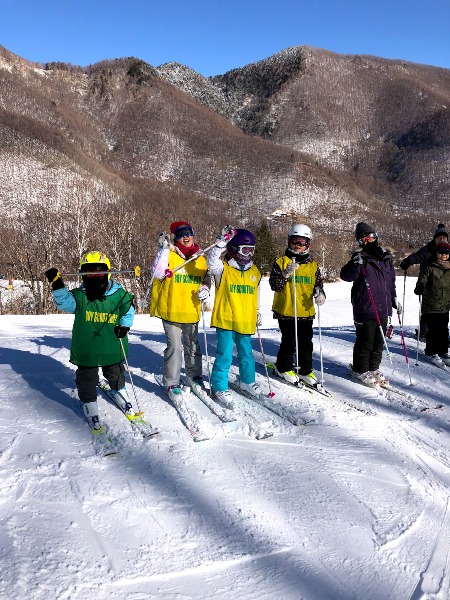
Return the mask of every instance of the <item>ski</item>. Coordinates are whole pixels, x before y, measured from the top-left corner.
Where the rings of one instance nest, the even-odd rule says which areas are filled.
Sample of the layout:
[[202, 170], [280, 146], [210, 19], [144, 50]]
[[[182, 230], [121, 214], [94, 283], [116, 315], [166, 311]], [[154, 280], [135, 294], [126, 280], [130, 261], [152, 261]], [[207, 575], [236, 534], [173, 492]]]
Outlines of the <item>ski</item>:
[[[195, 442], [205, 441], [210, 439], [209, 435], [204, 431], [202, 429], [200, 423], [200, 419], [194, 409], [192, 409], [186, 401], [190, 394], [182, 388], [182, 394], [180, 394], [181, 398], [179, 400], [175, 401], [169, 398], [171, 403], [176, 410], [182, 422], [183, 423]], [[166, 388], [163, 383], [162, 376], [154, 375], [154, 379], [167, 395]]]
[[247, 409], [248, 405], [246, 401], [247, 397], [241, 389], [233, 382], [229, 382], [229, 387], [239, 398], [240, 402], [238, 403], [233, 399], [232, 403], [225, 408], [232, 411], [242, 419], [248, 427], [249, 431], [248, 432], [250, 436], [258, 440], [266, 439], [273, 436], [273, 432], [265, 426], [265, 424], [260, 422], [252, 412], [253, 411]]
[[298, 389], [302, 389], [311, 393], [317, 392], [318, 393], [329, 398], [334, 396], [319, 383], [316, 386], [310, 385], [305, 382], [301, 380], [295, 383], [288, 382], [288, 381], [276, 374], [274, 363], [266, 362], [266, 367], [271, 370], [270, 374], [272, 375], [274, 379]]
[[316, 386], [310, 385], [305, 382], [301, 380], [300, 380], [297, 387], [301, 389], [307, 389], [305, 390], [310, 391], [313, 393], [317, 393], [324, 396], [329, 398], [333, 398], [333, 394], [327, 390], [319, 383]]
[[386, 385], [380, 384], [380, 393], [385, 396], [388, 400], [400, 402], [405, 407], [415, 411], [422, 412], [433, 410], [444, 409], [444, 404], [429, 405], [422, 402], [423, 401], [412, 394], [393, 386], [390, 383]]
[[[405, 408], [412, 411], [424, 412], [428, 410], [440, 409], [444, 407], [441, 403], [434, 406], [425, 404], [418, 398], [412, 394], [393, 386], [387, 379], [385, 383], [381, 382], [374, 386], [364, 386], [375, 391], [379, 395], [383, 397], [390, 402], [398, 402]], [[350, 374], [354, 380], [364, 385], [357, 377], [354, 372], [351, 364], [349, 364]]]
[[225, 408], [221, 406], [210, 397], [206, 391], [206, 390], [199, 386], [195, 385], [191, 387], [187, 386], [195, 396], [201, 400], [214, 415], [218, 417], [221, 421], [225, 423], [232, 422], [236, 422], [236, 417], [231, 410]]
[[230, 387], [250, 400], [261, 406], [270, 412], [296, 426], [302, 426], [315, 423], [315, 421], [311, 419], [306, 419], [302, 417], [275, 401], [271, 401], [266, 395], [262, 393], [257, 396], [254, 396], [240, 389], [240, 387], [236, 384], [230, 384]]
[[144, 418], [144, 412], [135, 413], [130, 405], [130, 412], [123, 408], [116, 400], [116, 395], [111, 388], [108, 382], [104, 381], [99, 383], [99, 387], [108, 398], [112, 400], [115, 404], [127, 418], [133, 429], [137, 431], [146, 439], [160, 433], [160, 430], [152, 425]]
[[105, 424], [98, 429], [89, 428], [91, 433], [95, 452], [99, 457], [113, 456], [117, 454], [118, 450], [116, 441], [109, 431]]
[[426, 364], [429, 364], [445, 372], [450, 373], [450, 367], [444, 363], [441, 364], [443, 365], [436, 364], [434, 363], [425, 356], [425, 360]]

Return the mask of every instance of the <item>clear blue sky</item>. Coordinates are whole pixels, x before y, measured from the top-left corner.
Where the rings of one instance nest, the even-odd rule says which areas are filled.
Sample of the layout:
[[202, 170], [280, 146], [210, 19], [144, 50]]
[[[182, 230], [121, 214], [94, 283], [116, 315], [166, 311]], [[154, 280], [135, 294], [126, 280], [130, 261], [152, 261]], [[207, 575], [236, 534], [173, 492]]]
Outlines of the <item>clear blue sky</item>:
[[175, 60], [206, 76], [219, 74], [267, 57], [290, 46], [308, 45], [341, 53], [373, 55], [388, 58], [395, 58], [450, 68], [450, 0], [157, 0], [0, 0], [0, 45], [28, 60], [38, 62], [61, 61], [84, 66], [106, 59], [134, 56], [155, 66]]

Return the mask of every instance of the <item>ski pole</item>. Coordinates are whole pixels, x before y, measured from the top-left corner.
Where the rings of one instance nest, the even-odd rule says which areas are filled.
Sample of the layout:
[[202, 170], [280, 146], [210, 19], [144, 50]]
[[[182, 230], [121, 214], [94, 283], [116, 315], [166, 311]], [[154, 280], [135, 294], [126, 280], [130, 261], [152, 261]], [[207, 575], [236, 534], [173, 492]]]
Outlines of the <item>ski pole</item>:
[[94, 271], [87, 271], [72, 273], [60, 273], [60, 277], [70, 277], [68, 276], [82, 277], [86, 275], [99, 275], [108, 274], [112, 275], [119, 274], [133, 273], [138, 278], [141, 274], [141, 270], [140, 266], [136, 266], [131, 270], [116, 270]]
[[378, 326], [380, 330], [384, 343], [386, 349], [387, 355], [390, 361], [392, 368], [394, 368], [393, 365], [391, 355], [388, 347], [387, 342], [382, 326], [378, 311], [376, 307], [375, 301], [366, 275], [366, 271], [363, 265], [361, 265], [361, 269], [368, 292], [376, 318]]
[[405, 269], [404, 276], [403, 295], [403, 308], [401, 322], [402, 327], [404, 323], [405, 305], [406, 287], [406, 271]]
[[[164, 281], [167, 278], [173, 277], [174, 273], [183, 268], [187, 264], [201, 256], [202, 256], [216, 245], [216, 241], [214, 243], [205, 248], [206, 249], [201, 250], [193, 255], [188, 259], [173, 269], [166, 269], [163, 278], [160, 279], [160, 281]], [[225, 241], [229, 241], [235, 234], [234, 228], [233, 231], [229, 233], [223, 234], [222, 238], [223, 237]]]
[[209, 395], [210, 395], [212, 391], [211, 380], [210, 365], [209, 360], [206, 329], [205, 316], [205, 312], [203, 302], [201, 304], [202, 319], [204, 338], [205, 352], [207, 365], [207, 369], [209, 386]]
[[421, 324], [421, 310], [422, 298], [419, 294], [419, 322], [417, 332], [417, 338], [416, 357], [416, 361], [415, 366], [419, 366], [418, 358], [419, 352], [419, 344], [421, 327], [420, 322]]
[[135, 388], [132, 377], [131, 372], [125, 352], [123, 343], [122, 338], [119, 338], [120, 343], [124, 359], [127, 369], [131, 384], [133, 391], [134, 397], [136, 402], [136, 406], [138, 410], [138, 413], [140, 413], [139, 401], [138, 400]]
[[324, 383], [323, 364], [322, 342], [321, 330], [320, 313], [320, 306], [317, 306], [318, 325], [319, 335], [319, 347], [320, 355], [321, 375], [321, 386], [323, 387]]
[[296, 358], [296, 365], [295, 367], [297, 375], [300, 368], [299, 366], [298, 349], [298, 335], [297, 312], [297, 294], [295, 276], [295, 269], [292, 276], [293, 282], [293, 287], [294, 309], [294, 328], [295, 336]]
[[399, 323], [400, 327], [402, 344], [404, 352], [406, 362], [410, 381], [410, 385], [413, 385], [410, 370], [409, 362], [406, 345], [404, 335], [402, 321], [400, 317], [400, 315], [397, 310]]
[[267, 366], [266, 359], [263, 348], [262, 340], [258, 324], [257, 323], [256, 328], [258, 337], [260, 345], [261, 352], [265, 369], [267, 382], [268, 383], [269, 391], [268, 397], [271, 398], [275, 396], [275, 394], [272, 390]]

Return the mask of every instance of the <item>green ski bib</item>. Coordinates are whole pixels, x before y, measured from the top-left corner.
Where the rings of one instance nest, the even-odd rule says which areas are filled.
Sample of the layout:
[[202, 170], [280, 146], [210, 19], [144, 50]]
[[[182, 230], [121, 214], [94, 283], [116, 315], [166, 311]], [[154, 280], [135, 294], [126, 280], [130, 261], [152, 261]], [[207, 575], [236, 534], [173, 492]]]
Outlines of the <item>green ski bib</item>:
[[[111, 294], [89, 303], [85, 293], [79, 288], [71, 291], [76, 301], [75, 317], [72, 334], [70, 361], [77, 366], [94, 367], [116, 364], [122, 361], [124, 357], [120, 341], [114, 334], [114, 327], [118, 324], [121, 317], [127, 313], [133, 301], [133, 296], [121, 288]], [[126, 357], [128, 355], [128, 337], [122, 339]]]

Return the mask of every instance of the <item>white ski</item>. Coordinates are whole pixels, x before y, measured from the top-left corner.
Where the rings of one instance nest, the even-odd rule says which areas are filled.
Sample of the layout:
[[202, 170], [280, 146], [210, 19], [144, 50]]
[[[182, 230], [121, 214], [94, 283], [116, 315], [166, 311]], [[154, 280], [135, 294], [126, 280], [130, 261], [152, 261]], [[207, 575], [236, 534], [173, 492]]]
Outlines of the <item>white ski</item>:
[[[200, 423], [201, 419], [193, 408], [189, 404], [186, 400], [188, 400], [190, 393], [182, 389], [182, 393], [180, 399], [176, 401], [170, 400], [177, 412], [181, 420], [191, 435], [195, 442], [205, 441], [210, 439], [209, 435], [202, 429]], [[162, 376], [158, 375], [154, 375], [155, 380], [166, 394], [166, 388], [163, 383]]]
[[126, 411], [116, 400], [116, 395], [111, 388], [108, 382], [103, 381], [99, 383], [99, 388], [105, 393], [108, 398], [112, 400], [115, 404], [127, 418], [133, 428], [139, 432], [144, 438], [149, 438], [161, 432], [160, 430], [152, 425], [144, 419], [144, 412], [135, 413], [130, 405], [131, 411]]

